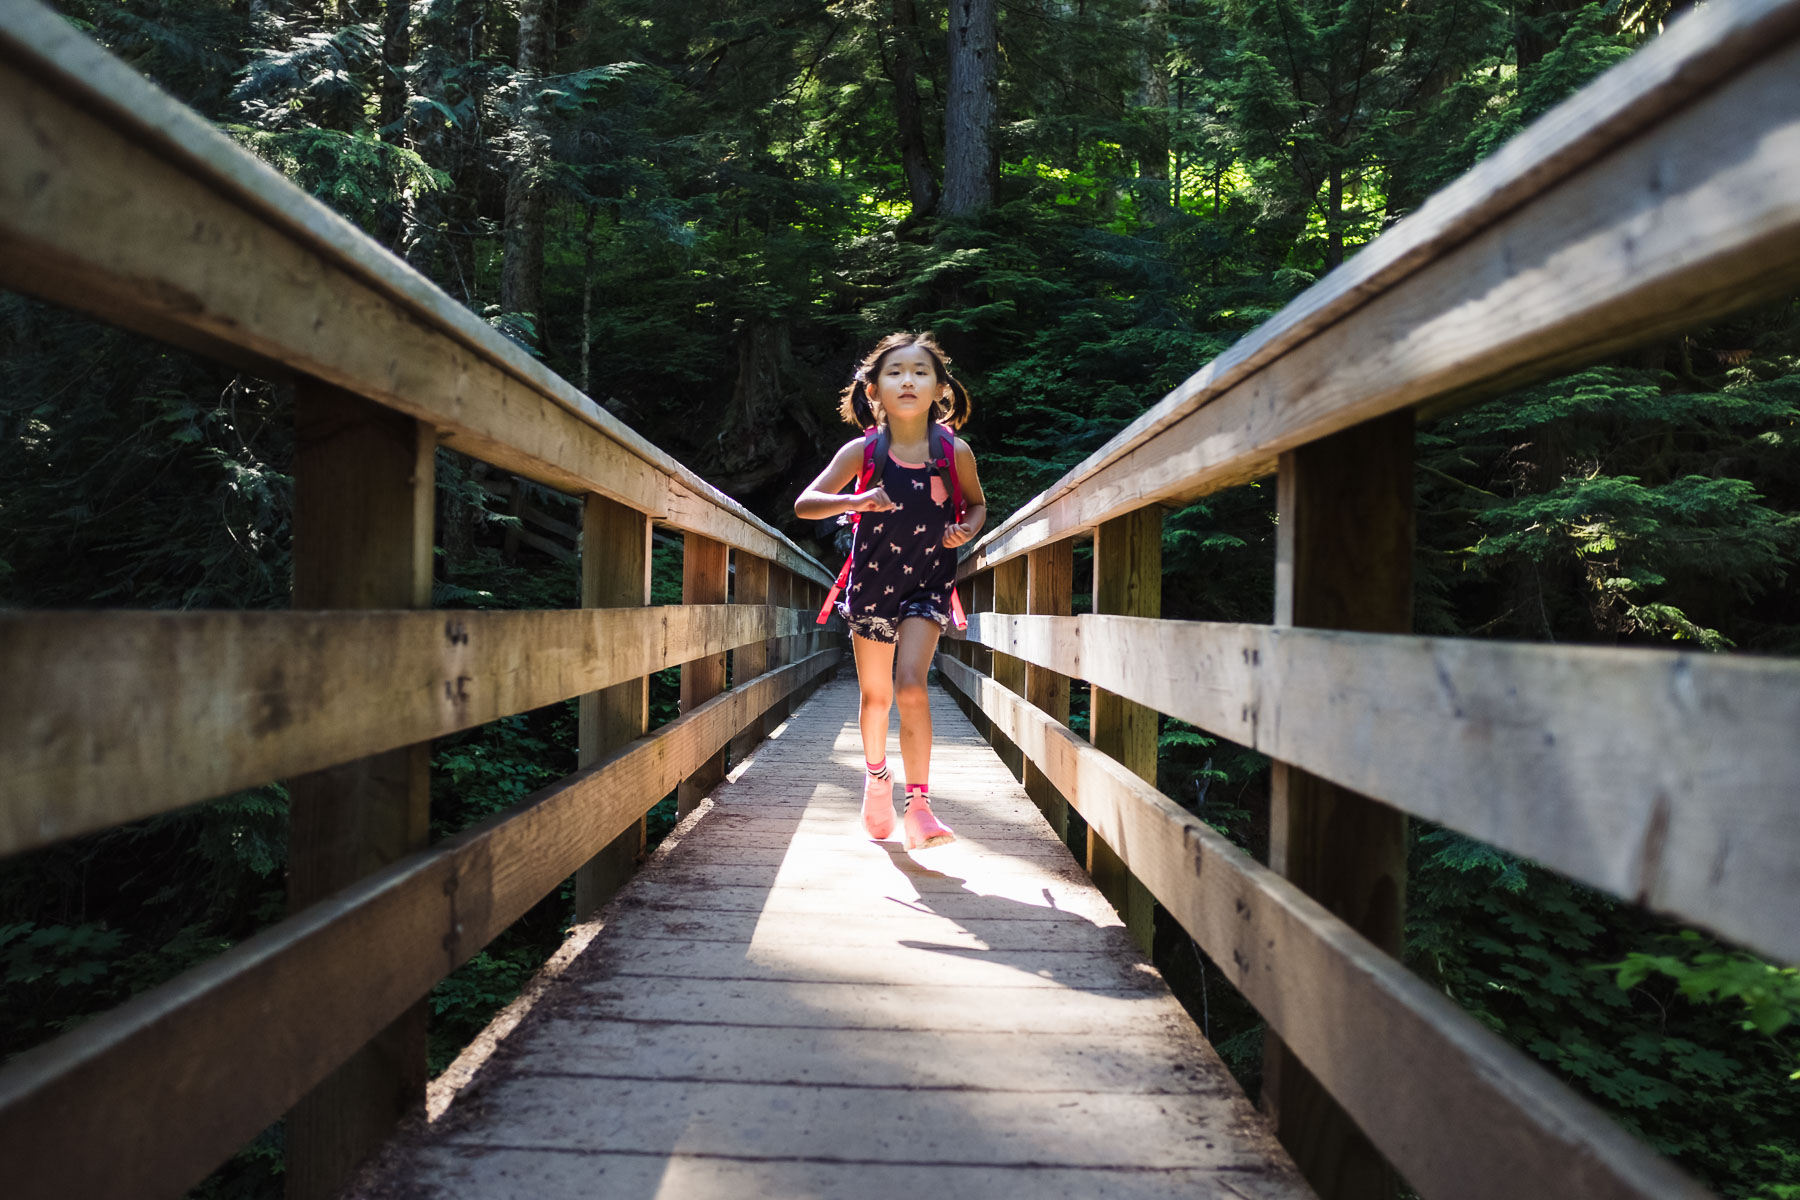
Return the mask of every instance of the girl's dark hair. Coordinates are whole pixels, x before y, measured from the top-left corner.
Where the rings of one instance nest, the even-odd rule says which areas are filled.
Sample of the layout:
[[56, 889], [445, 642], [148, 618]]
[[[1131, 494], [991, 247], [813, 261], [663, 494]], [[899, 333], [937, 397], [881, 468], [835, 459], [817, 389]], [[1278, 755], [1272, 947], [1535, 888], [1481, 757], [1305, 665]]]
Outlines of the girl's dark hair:
[[895, 350], [912, 347], [925, 351], [932, 360], [937, 374], [950, 388], [951, 396], [934, 404], [933, 417], [954, 429], [960, 428], [971, 415], [971, 402], [968, 390], [949, 373], [950, 358], [929, 333], [894, 332], [881, 339], [857, 367], [852, 382], [841, 392], [839, 411], [844, 420], [860, 428], [874, 427], [879, 421], [872, 401], [872, 389], [885, 357]]

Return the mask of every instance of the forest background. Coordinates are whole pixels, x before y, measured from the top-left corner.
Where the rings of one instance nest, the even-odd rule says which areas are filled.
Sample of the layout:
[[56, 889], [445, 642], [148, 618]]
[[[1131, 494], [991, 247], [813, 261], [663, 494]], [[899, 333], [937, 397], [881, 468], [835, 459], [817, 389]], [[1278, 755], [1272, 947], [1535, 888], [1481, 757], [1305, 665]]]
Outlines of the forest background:
[[[62, 0], [66, 17], [362, 228], [658, 444], [835, 566], [830, 529], [795, 521], [790, 501], [849, 431], [832, 412], [855, 358], [891, 328], [934, 329], [976, 397], [969, 428], [996, 524], [1202, 365], [1549, 107], [1661, 30], [1683, 4], [1632, 0], [814, 0]], [[1800, 653], [1800, 305], [1790, 298], [1419, 426], [1416, 629], [1431, 634]], [[1794, 972], [1665, 922], [1465, 837], [1414, 823], [1407, 956], [1414, 969], [1727, 1197], [1800, 1197], [1800, 982]], [[16, 296], [0, 295], [0, 603], [13, 606], [280, 607], [288, 603], [291, 399], [286, 390]], [[0, 864], [0, 1050], [14, 1054], [223, 949], [283, 915], [286, 795], [276, 784]], [[573, 503], [440, 450], [436, 603], [453, 607], [564, 607], [578, 602]], [[1168, 514], [1164, 524], [1166, 617], [1265, 622], [1272, 612], [1273, 488], [1251, 484]], [[439, 741], [433, 759], [433, 835], [461, 829], [574, 768], [574, 715], [564, 704]], [[556, 945], [573, 914], [565, 887], [434, 991], [433, 1069], [441, 1069]], [[1159, 785], [1255, 853], [1266, 839], [1266, 761], [1165, 719]], [[1156, 958], [1254, 1095], [1262, 1027], [1183, 934], [1161, 928]], [[278, 1195], [279, 1125], [203, 1185], [202, 1196]], [[659, 600], [678, 598], [679, 542], [657, 546]], [[659, 679], [655, 719], [673, 714], [673, 678]]]

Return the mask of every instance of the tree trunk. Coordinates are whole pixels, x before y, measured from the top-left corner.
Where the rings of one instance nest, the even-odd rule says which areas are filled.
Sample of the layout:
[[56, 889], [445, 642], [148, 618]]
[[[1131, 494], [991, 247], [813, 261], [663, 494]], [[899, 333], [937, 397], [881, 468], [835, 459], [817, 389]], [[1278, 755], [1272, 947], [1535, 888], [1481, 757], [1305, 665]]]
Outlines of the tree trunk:
[[1325, 269], [1329, 271], [1342, 264], [1344, 256], [1343, 226], [1344, 222], [1343, 197], [1343, 171], [1341, 165], [1333, 164], [1329, 170], [1328, 207], [1325, 217], [1326, 234]]
[[1142, 179], [1162, 181], [1161, 195], [1149, 197], [1160, 211], [1168, 207], [1169, 150], [1167, 52], [1167, 36], [1168, 0], [1142, 0], [1145, 51], [1141, 65], [1139, 104], [1142, 111], [1143, 126], [1137, 172]]
[[380, 103], [379, 118], [381, 139], [396, 145], [403, 139], [406, 96], [406, 73], [410, 60], [411, 0], [386, 0], [384, 11], [382, 56], [383, 68], [379, 93]]
[[915, 0], [892, 0], [889, 33], [883, 40], [883, 66], [894, 88], [896, 116], [900, 135], [902, 164], [908, 185], [913, 218], [923, 218], [935, 211], [939, 200], [938, 186], [931, 168], [917, 84], [917, 61], [920, 31]]
[[797, 395], [789, 323], [777, 318], [746, 318], [737, 330], [738, 372], [730, 406], [696, 466], [720, 490], [740, 500], [784, 478], [804, 448], [796, 427], [810, 425], [804, 414], [804, 399]]
[[940, 209], [947, 216], [965, 217], [980, 213], [992, 204], [997, 168], [993, 131], [997, 110], [997, 32], [994, 0], [951, 0], [948, 33], [949, 68], [945, 123], [945, 184]]
[[[549, 61], [548, 0], [521, 0], [517, 67], [521, 106], [519, 121], [523, 150], [510, 167], [505, 204], [504, 255], [501, 284], [501, 312], [528, 316], [535, 330], [527, 344], [542, 346], [546, 341], [543, 321], [542, 288], [545, 232], [545, 195], [537, 177], [548, 150], [535, 95]], [[523, 338], [523, 330], [513, 331]]]
[[[383, 11], [383, 35], [381, 75], [379, 89], [378, 135], [382, 141], [395, 146], [403, 145], [407, 135], [406, 121], [407, 71], [410, 59], [411, 0], [386, 0]], [[378, 241], [397, 253], [402, 253], [406, 223], [406, 200], [395, 195], [382, 204], [374, 233]]]

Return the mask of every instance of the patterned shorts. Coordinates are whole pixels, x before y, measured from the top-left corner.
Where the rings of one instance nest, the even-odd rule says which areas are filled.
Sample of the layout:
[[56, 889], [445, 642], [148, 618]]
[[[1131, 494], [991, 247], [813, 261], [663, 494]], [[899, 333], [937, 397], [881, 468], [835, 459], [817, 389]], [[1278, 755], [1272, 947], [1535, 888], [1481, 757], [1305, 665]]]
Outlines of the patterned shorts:
[[930, 595], [920, 595], [908, 599], [900, 605], [897, 615], [889, 616], [875, 614], [851, 615], [846, 605], [840, 602], [838, 612], [845, 617], [852, 635], [887, 644], [896, 644], [900, 622], [910, 618], [923, 618], [936, 622], [941, 632], [949, 627], [951, 620], [949, 613], [941, 608]]

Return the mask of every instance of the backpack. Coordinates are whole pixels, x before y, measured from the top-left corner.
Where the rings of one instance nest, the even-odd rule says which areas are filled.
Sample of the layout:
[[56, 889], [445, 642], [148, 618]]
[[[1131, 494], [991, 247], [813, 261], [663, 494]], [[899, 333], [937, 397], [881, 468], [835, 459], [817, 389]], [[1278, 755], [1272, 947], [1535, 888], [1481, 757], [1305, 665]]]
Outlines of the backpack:
[[[928, 439], [932, 464], [944, 481], [953, 506], [953, 520], [960, 524], [967, 513], [955, 467], [955, 438], [948, 426], [933, 421], [929, 427]], [[885, 425], [864, 430], [863, 463], [856, 491], [863, 492], [881, 483], [892, 435]], [[838, 596], [848, 582], [854, 553], [848, 554], [817, 618], [817, 624], [826, 624]], [[951, 620], [959, 631], [967, 628], [966, 616], [953, 582], [950, 593]], [[858, 525], [861, 512], [849, 512], [838, 519], [847, 516], [853, 529]]]

